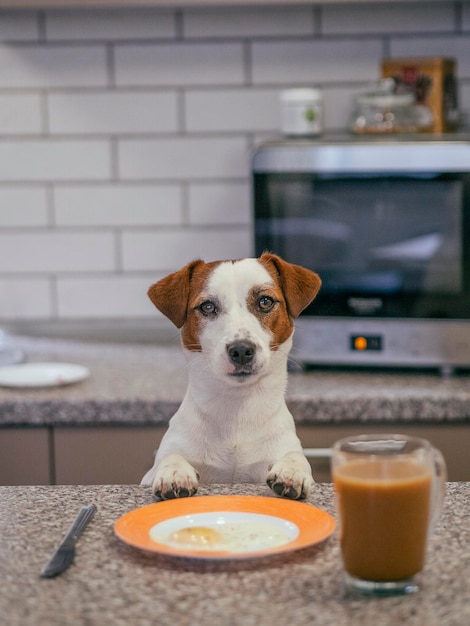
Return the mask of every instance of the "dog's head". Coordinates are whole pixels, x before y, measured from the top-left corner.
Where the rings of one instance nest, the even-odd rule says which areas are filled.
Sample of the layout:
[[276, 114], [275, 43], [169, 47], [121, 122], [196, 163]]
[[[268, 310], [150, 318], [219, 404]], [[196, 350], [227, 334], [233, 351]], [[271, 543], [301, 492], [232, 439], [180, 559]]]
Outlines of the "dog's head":
[[209, 262], [196, 260], [151, 286], [148, 294], [154, 305], [180, 329], [184, 348], [191, 353], [203, 353], [208, 359], [212, 373], [218, 378], [240, 382], [253, 381], [267, 369], [272, 353], [281, 352], [287, 357], [294, 326], [294, 320], [315, 297], [321, 285], [321, 281], [317, 274], [300, 266], [288, 263], [274, 254], [264, 253], [260, 258]]

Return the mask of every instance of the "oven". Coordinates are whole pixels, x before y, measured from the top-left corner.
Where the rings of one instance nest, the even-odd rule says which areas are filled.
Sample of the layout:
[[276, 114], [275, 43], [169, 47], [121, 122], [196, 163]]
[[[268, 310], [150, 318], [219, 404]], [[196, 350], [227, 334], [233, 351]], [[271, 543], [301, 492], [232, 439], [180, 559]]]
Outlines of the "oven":
[[262, 145], [254, 152], [252, 164], [255, 254], [268, 250], [278, 254], [286, 260], [315, 270], [324, 282], [317, 297], [296, 322], [293, 358], [305, 364], [351, 366], [437, 367], [445, 372], [470, 367], [470, 136], [459, 135], [438, 139], [425, 135], [405, 139], [401, 137], [359, 138], [352, 137], [315, 140], [286, 140]]

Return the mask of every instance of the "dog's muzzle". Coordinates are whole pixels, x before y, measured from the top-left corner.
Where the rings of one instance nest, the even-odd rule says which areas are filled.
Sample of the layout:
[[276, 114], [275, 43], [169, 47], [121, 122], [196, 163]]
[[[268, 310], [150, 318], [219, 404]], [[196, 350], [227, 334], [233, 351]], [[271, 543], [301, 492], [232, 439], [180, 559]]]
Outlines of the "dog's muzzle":
[[235, 369], [232, 374], [236, 376], [241, 375], [241, 376], [253, 373], [253, 366], [256, 353], [256, 346], [253, 342], [246, 340], [242, 341], [238, 340], [227, 344], [226, 349], [229, 360], [234, 365]]

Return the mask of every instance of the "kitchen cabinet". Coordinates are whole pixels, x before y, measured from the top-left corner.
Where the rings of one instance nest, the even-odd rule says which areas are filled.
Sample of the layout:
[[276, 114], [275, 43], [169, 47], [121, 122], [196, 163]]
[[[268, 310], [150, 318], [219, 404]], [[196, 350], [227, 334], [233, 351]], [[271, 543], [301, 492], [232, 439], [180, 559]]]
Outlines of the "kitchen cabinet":
[[50, 431], [47, 427], [31, 428], [13, 428], [0, 428], [0, 485], [42, 485], [51, 483]]
[[[166, 430], [165, 426], [76, 426], [72, 427], [36, 428], [0, 428], [0, 485], [60, 484], [138, 484], [153, 462], [154, 454]], [[328, 448], [338, 439], [354, 434], [398, 432], [427, 439], [442, 451], [446, 460], [449, 481], [470, 481], [470, 426], [466, 424], [406, 424], [402, 422], [395, 424], [350, 424], [346, 423], [297, 426], [297, 432], [305, 449], [315, 450], [315, 458], [309, 458], [316, 482], [331, 482]]]
[[326, 454], [327, 449], [337, 440], [345, 436], [372, 433], [398, 433], [427, 439], [442, 452], [446, 461], [449, 481], [470, 481], [470, 456], [468, 452], [470, 448], [470, 426], [466, 424], [448, 424], [414, 423], [406, 424], [401, 422], [394, 424], [387, 423], [361, 424], [329, 424], [310, 426], [297, 426], [297, 432], [305, 448], [325, 448], [325, 456], [318, 458], [309, 458], [313, 473], [317, 482], [331, 482], [329, 458]]
[[55, 465], [54, 476], [56, 484], [138, 484], [145, 473], [152, 465], [154, 454], [165, 431], [165, 427], [152, 426], [128, 427], [101, 426], [99, 427], [62, 427], [54, 428], [53, 440]]

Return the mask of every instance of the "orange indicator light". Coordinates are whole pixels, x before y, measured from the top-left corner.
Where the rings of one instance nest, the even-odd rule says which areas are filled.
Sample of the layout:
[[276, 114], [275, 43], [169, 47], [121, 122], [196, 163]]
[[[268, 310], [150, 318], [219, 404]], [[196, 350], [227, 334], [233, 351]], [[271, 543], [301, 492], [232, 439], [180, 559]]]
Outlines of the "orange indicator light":
[[359, 336], [354, 339], [354, 348], [357, 350], [363, 350], [367, 349], [367, 340], [365, 337]]
[[356, 351], [382, 351], [383, 347], [383, 338], [379, 335], [350, 335], [350, 349]]

